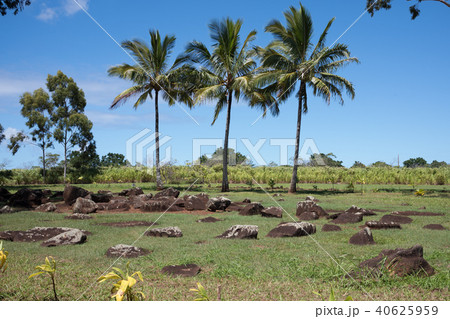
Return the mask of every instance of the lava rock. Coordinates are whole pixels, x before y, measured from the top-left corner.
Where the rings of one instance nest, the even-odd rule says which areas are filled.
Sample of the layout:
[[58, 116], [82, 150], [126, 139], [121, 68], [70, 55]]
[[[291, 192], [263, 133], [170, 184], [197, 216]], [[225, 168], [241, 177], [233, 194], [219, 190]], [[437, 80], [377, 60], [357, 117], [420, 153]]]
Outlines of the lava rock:
[[296, 237], [307, 236], [315, 233], [316, 229], [315, 225], [307, 222], [283, 222], [269, 232], [266, 237], [278, 238], [283, 237]]
[[82, 188], [74, 186], [69, 185], [65, 186], [65, 187], [63, 195], [64, 201], [67, 205], [73, 205], [77, 199], [81, 197], [82, 198], [86, 197], [90, 193], [88, 191]]
[[163, 197], [173, 197], [178, 198], [178, 197], [180, 193], [179, 191], [171, 187], [168, 188], [163, 190], [159, 192], [154, 195], [154, 199], [157, 199]]
[[141, 188], [137, 187], [134, 187], [130, 189], [122, 190], [119, 194], [119, 196], [135, 196], [139, 195], [144, 194], [143, 190]]
[[407, 224], [411, 223], [413, 220], [410, 218], [405, 216], [395, 215], [384, 215], [380, 220], [380, 222], [388, 223]]
[[89, 199], [96, 203], [106, 203], [110, 202], [113, 197], [113, 195], [111, 194], [90, 194], [86, 196], [86, 199]]
[[134, 227], [143, 226], [150, 227], [158, 224], [157, 222], [145, 221], [123, 221], [121, 222], [116, 222], [98, 223], [97, 225], [113, 227]]
[[296, 217], [297, 216], [299, 216], [305, 212], [315, 212], [317, 213], [319, 217], [325, 217], [328, 215], [322, 207], [321, 207], [313, 201], [311, 200], [304, 200], [306, 201], [301, 201], [297, 203]]
[[40, 246], [49, 247], [65, 245], [71, 245], [80, 244], [84, 243], [87, 239], [87, 236], [81, 230], [77, 229], [73, 229], [55, 236], [45, 241]]
[[354, 205], [352, 205], [352, 206], [344, 212], [349, 213], [358, 213], [364, 216], [372, 216], [377, 214], [372, 211], [367, 209], [366, 209], [358, 207]]
[[146, 236], [157, 237], [182, 237], [183, 235], [181, 229], [178, 227], [169, 226], [171, 227], [159, 228], [157, 228], [151, 229], [146, 232], [145, 233]]
[[241, 202], [246, 203], [251, 203], [251, 200], [248, 198], [246, 198]]
[[109, 257], [117, 258], [121, 257], [126, 258], [135, 258], [140, 256], [147, 255], [151, 253], [149, 250], [129, 245], [121, 244], [119, 244], [109, 248], [106, 253], [106, 256]]
[[88, 214], [97, 212], [98, 206], [96, 203], [91, 200], [83, 198], [77, 198], [73, 207], [73, 213], [78, 214]]
[[43, 204], [37, 207], [35, 210], [41, 212], [53, 212], [57, 210], [57, 206], [53, 203], [49, 202], [50, 203]]
[[221, 235], [216, 237], [216, 238], [227, 239], [257, 239], [258, 231], [258, 226], [254, 225], [234, 225], [227, 230]]
[[329, 224], [325, 224], [324, 226], [323, 224], [322, 231], [326, 232], [335, 231], [342, 231], [341, 227], [337, 225]]
[[371, 228], [366, 227], [360, 231], [352, 236], [349, 241], [350, 244], [357, 245], [368, 245], [375, 244], [375, 242], [373, 239], [372, 233], [370, 229]]
[[68, 215], [64, 217], [65, 219], [80, 220], [92, 219], [93, 217], [86, 214], [81, 214], [73, 213], [75, 214]]
[[224, 211], [230, 206], [231, 202], [232, 201], [227, 198], [223, 197], [213, 197], [215, 198], [210, 198], [206, 206], [207, 210], [210, 211], [214, 212], [220, 210]]
[[26, 188], [24, 188], [19, 190], [8, 199], [9, 206], [16, 207], [32, 208], [33, 206], [40, 205], [48, 201], [48, 198], [46, 198], [41, 190], [33, 190]]
[[446, 230], [446, 229], [443, 225], [439, 224], [428, 224], [423, 227], [424, 229], [437, 230]]
[[315, 220], [319, 219], [319, 215], [315, 212], [311, 211], [307, 211], [298, 216], [299, 220], [306, 221]]
[[188, 195], [184, 196], [184, 205], [185, 209], [189, 211], [198, 210], [205, 210], [208, 202], [209, 200], [209, 196], [204, 193], [200, 193], [202, 194], [194, 195]]
[[274, 207], [272, 206], [267, 208], [266, 208], [261, 211], [261, 216], [263, 217], [282, 218], [282, 214], [283, 212], [282, 208], [278, 207]]
[[12, 208], [10, 206], [6, 205], [4, 206], [0, 209], [0, 214], [12, 213], [14, 212]]
[[222, 221], [222, 219], [218, 219], [213, 217], [208, 217], [201, 219], [197, 220], [197, 222], [202, 223], [213, 223], [217, 222]]
[[249, 203], [251, 204], [247, 204], [239, 213], [239, 215], [247, 216], [256, 215], [260, 215], [264, 209], [264, 207], [259, 203]]
[[389, 223], [377, 221], [367, 221], [365, 224], [365, 226], [370, 228], [371, 229], [401, 229], [401, 225], [397, 223]]
[[332, 220], [333, 223], [340, 224], [357, 223], [362, 221], [363, 219], [363, 215], [358, 213], [341, 213], [336, 218]]

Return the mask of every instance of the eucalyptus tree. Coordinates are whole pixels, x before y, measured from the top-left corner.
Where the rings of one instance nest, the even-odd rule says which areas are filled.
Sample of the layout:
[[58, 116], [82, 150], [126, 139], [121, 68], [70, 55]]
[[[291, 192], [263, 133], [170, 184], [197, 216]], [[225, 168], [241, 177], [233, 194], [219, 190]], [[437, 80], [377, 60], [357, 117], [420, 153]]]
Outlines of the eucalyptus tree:
[[[239, 19], [235, 21], [228, 18], [221, 21], [214, 21], [209, 25], [210, 37], [213, 42], [210, 51], [204, 43], [196, 41], [189, 43], [186, 50], [187, 57], [197, 68], [200, 85], [195, 92], [195, 103], [202, 103], [212, 101], [216, 103], [212, 125], [214, 124], [222, 110], [226, 109], [227, 113], [226, 117], [225, 134], [222, 159], [223, 167], [222, 192], [230, 191], [227, 171], [228, 165], [228, 145], [233, 97], [237, 102], [241, 98], [246, 99], [251, 107], [257, 107], [263, 110], [265, 115], [269, 104], [276, 102], [268, 92], [269, 91], [254, 88], [252, 80], [254, 71], [256, 67], [255, 54], [254, 50], [249, 49], [249, 44], [255, 39], [256, 31], [250, 31], [241, 46], [240, 33], [243, 21]], [[277, 103], [270, 110], [274, 116], [278, 111]]]
[[86, 102], [85, 96], [83, 90], [79, 88], [74, 80], [59, 70], [55, 76], [48, 75], [47, 82], [47, 89], [51, 92], [52, 102], [54, 106], [51, 119], [55, 126], [53, 133], [54, 139], [63, 146], [64, 154], [64, 182], [66, 182], [68, 158], [68, 156], [75, 146], [81, 151], [85, 150], [93, 140], [92, 128], [93, 124], [84, 113]]
[[308, 112], [307, 86], [312, 90], [313, 95], [321, 97], [329, 104], [332, 97], [338, 98], [339, 102], [343, 104], [343, 89], [353, 100], [355, 93], [354, 88], [351, 82], [335, 73], [340, 68], [352, 62], [358, 62], [357, 58], [352, 57], [346, 44], [336, 43], [329, 47], [325, 45], [326, 37], [334, 19], [330, 20], [314, 46], [313, 41], [313, 24], [311, 16], [307, 10], [300, 3], [300, 9], [291, 6], [284, 14], [286, 26], [277, 20], [273, 20], [266, 26], [265, 31], [271, 33], [275, 39], [265, 48], [256, 48], [256, 52], [260, 55], [262, 65], [260, 73], [255, 81], [258, 85], [267, 87], [276, 92], [278, 101], [284, 101], [295, 92], [298, 99], [296, 139], [293, 170], [289, 192], [296, 193], [297, 174], [302, 113]]
[[133, 86], [120, 93], [113, 101], [110, 108], [115, 109], [130, 99], [135, 99], [134, 108], [136, 109], [148, 99], [154, 99], [155, 121], [155, 131], [156, 183], [158, 190], [163, 187], [160, 168], [160, 147], [159, 142], [160, 138], [159, 121], [159, 99], [160, 97], [170, 105], [174, 105], [177, 101], [192, 106], [192, 100], [188, 89], [180, 81], [180, 77], [187, 76], [182, 65], [184, 58], [177, 58], [171, 66], [169, 62], [176, 40], [175, 36], [170, 36], [166, 35], [163, 39], [158, 30], [149, 30], [150, 46], [141, 40], [136, 39], [122, 42], [122, 47], [128, 51], [135, 63], [134, 65], [124, 63], [120, 65], [109, 68], [108, 73], [111, 76], [115, 76], [132, 82]]

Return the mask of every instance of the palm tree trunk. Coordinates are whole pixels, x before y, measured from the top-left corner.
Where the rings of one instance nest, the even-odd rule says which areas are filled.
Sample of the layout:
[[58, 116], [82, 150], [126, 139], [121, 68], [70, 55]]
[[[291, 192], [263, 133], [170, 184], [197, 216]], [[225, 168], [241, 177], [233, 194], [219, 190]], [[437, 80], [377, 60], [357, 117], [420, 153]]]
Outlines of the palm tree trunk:
[[163, 188], [163, 184], [161, 179], [160, 166], [160, 155], [159, 134], [159, 120], [158, 99], [158, 91], [155, 91], [155, 141], [156, 151], [155, 149], [156, 161], [156, 186], [159, 191]]
[[302, 81], [300, 84], [299, 94], [298, 105], [298, 117], [297, 121], [296, 140], [294, 157], [293, 170], [289, 191], [289, 193], [296, 193], [297, 175], [298, 165], [299, 149], [300, 139], [301, 121], [303, 109], [302, 108], [302, 102], [304, 85]]
[[225, 138], [224, 142], [223, 159], [223, 173], [222, 188], [222, 192], [228, 192], [229, 190], [228, 174], [227, 170], [228, 160], [228, 141], [229, 137], [230, 119], [231, 113], [232, 97], [232, 93], [230, 90], [228, 93], [228, 99], [227, 116], [226, 123]]

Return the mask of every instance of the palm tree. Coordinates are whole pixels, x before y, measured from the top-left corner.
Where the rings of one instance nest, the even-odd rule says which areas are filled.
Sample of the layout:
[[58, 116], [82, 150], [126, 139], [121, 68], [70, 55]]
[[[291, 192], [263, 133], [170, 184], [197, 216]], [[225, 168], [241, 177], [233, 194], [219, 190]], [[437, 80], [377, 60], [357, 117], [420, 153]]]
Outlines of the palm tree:
[[[249, 43], [254, 40], [256, 34], [254, 30], [249, 33], [241, 47], [240, 42], [240, 32], [243, 21], [239, 19], [235, 22], [229, 18], [219, 21], [213, 21], [209, 26], [211, 38], [213, 42], [211, 52], [203, 43], [196, 41], [189, 43], [186, 50], [186, 55], [194, 65], [200, 66], [197, 70], [201, 85], [195, 92], [195, 104], [207, 101], [216, 101], [213, 125], [221, 112], [226, 106], [227, 110], [223, 158], [223, 169], [222, 192], [230, 191], [227, 171], [228, 161], [228, 144], [231, 112], [233, 97], [237, 102], [241, 98], [246, 99], [251, 107], [258, 107], [264, 110], [264, 115], [266, 114], [267, 106], [274, 102], [272, 96], [265, 90], [253, 88], [252, 78], [256, 65], [254, 58], [255, 54], [254, 50], [248, 50]], [[277, 104], [269, 110], [275, 115], [278, 111]]]
[[[330, 20], [315, 46], [312, 44], [313, 26], [310, 14], [301, 4], [298, 10], [292, 6], [284, 14], [286, 21], [286, 27], [278, 20], [271, 21], [264, 30], [273, 34], [274, 40], [265, 48], [256, 48], [256, 52], [260, 55], [262, 64], [261, 71], [256, 80], [257, 84], [275, 91], [279, 102], [286, 100], [293, 92], [297, 92], [298, 104], [298, 112], [293, 172], [289, 192], [294, 194], [296, 190], [300, 135], [302, 113], [307, 113], [308, 109], [307, 98], [307, 86], [311, 88], [314, 95], [322, 97], [329, 104], [332, 97], [337, 97], [342, 105], [343, 101], [342, 91], [345, 89], [349, 96], [353, 99], [355, 94], [354, 88], [351, 82], [335, 73], [340, 68], [351, 62], [358, 62], [357, 58], [351, 57], [347, 46], [339, 43], [335, 44], [330, 48], [325, 46], [326, 36], [335, 18]], [[297, 83], [300, 88], [296, 89]]]
[[116, 76], [123, 79], [129, 80], [135, 84], [121, 93], [115, 98], [110, 108], [114, 109], [132, 98], [137, 98], [134, 104], [135, 109], [149, 98], [154, 98], [155, 118], [156, 174], [156, 183], [158, 190], [163, 187], [160, 170], [159, 137], [159, 97], [168, 102], [169, 105], [173, 105], [178, 101], [183, 102], [192, 107], [192, 100], [187, 90], [182, 86], [178, 80], [182, 74], [180, 65], [184, 62], [184, 58], [179, 58], [169, 67], [169, 59], [176, 40], [175, 36], [165, 36], [163, 40], [158, 31], [150, 30], [150, 48], [141, 40], [122, 41], [122, 47], [126, 49], [137, 64], [131, 65], [125, 63], [120, 65], [109, 68], [108, 73], [111, 76]]

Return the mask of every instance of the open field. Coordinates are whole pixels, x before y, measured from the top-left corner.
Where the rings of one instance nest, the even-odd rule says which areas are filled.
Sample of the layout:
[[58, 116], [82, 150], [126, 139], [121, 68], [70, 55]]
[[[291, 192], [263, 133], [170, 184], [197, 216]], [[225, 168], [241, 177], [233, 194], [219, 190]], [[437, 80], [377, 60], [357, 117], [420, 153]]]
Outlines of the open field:
[[[130, 260], [132, 271], [141, 270], [145, 282], [138, 284], [149, 300], [193, 300], [194, 296], [189, 290], [199, 282], [203, 284], [213, 300], [217, 298], [217, 286], [221, 286], [222, 300], [320, 300], [315, 291], [327, 296], [333, 287], [338, 300], [350, 295], [356, 300], [450, 300], [448, 288], [450, 283], [450, 238], [448, 234], [450, 223], [448, 208], [450, 204], [449, 186], [416, 186], [428, 190], [424, 197], [415, 196], [410, 185], [364, 185], [364, 194], [360, 185], [355, 186], [355, 193], [347, 193], [345, 185], [318, 184], [315, 190], [311, 184], [299, 184], [300, 192], [295, 195], [287, 195], [287, 185], [268, 193], [281, 193], [285, 201], [274, 200], [255, 185], [250, 190], [248, 185], [233, 185], [226, 196], [233, 201], [241, 201], [245, 198], [260, 202], [266, 207], [279, 204], [295, 219], [296, 203], [309, 195], [316, 197], [324, 210], [345, 210], [352, 205], [377, 210], [377, 216], [365, 217], [362, 223], [341, 225], [343, 232], [322, 232], [320, 227], [328, 221], [324, 219], [312, 221], [317, 227], [317, 233], [309, 237], [287, 238], [265, 238], [266, 234], [281, 221], [293, 221], [285, 212], [282, 219], [264, 218], [260, 216], [240, 216], [235, 212], [191, 214], [165, 213], [158, 221], [158, 227], [179, 226], [183, 232], [183, 238], [165, 238], [143, 237], [134, 245], [153, 251], [149, 255]], [[65, 214], [30, 212], [0, 215], [0, 230], [23, 230], [38, 226], [62, 226], [83, 229], [92, 233], [84, 245], [43, 248], [37, 243], [4, 242], [4, 247], [9, 252], [7, 272], [0, 274], [0, 300], [48, 300], [52, 298], [49, 278], [26, 279], [34, 270], [35, 265], [42, 264], [45, 256], [53, 256], [57, 262], [57, 288], [61, 300], [108, 300], [110, 284], [94, 282], [115, 261], [105, 256], [106, 249], [119, 243], [132, 244], [148, 227], [114, 228], [95, 224], [107, 222], [138, 220], [155, 221], [162, 213], [128, 213], [116, 214], [96, 213], [91, 220], [64, 220]], [[345, 271], [355, 270], [361, 261], [374, 257], [383, 249], [407, 248], [420, 243], [424, 248], [424, 258], [437, 270], [434, 276], [425, 278], [412, 276], [402, 278], [385, 276], [378, 280], [368, 278], [355, 280], [344, 278]], [[375, 220], [393, 211], [425, 211], [445, 214], [441, 216], [412, 216], [413, 222], [402, 226], [402, 230], [374, 230], [373, 235], [377, 245], [365, 246], [348, 245], [348, 240], [366, 220]], [[213, 238], [235, 224], [259, 225], [258, 240], [226, 240]], [[173, 278], [159, 273], [163, 265], [196, 263], [203, 269], [198, 276], [191, 278]], [[106, 189], [116, 192], [131, 186], [130, 184], [89, 184], [80, 186], [92, 191]], [[207, 192], [210, 196], [220, 194], [218, 185], [193, 187], [188, 193]], [[443, 224], [448, 230], [438, 231], [423, 229], [424, 224]], [[224, 220], [216, 223], [196, 223], [206, 215]], [[146, 192], [154, 192], [154, 184], [138, 184]], [[127, 260], [121, 259], [115, 265], [124, 269]], [[63, 190], [59, 185], [44, 188]], [[189, 186], [176, 185], [181, 192]], [[19, 187], [7, 187], [12, 193]]]

